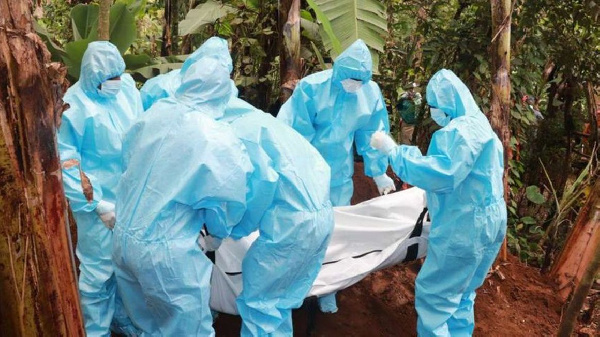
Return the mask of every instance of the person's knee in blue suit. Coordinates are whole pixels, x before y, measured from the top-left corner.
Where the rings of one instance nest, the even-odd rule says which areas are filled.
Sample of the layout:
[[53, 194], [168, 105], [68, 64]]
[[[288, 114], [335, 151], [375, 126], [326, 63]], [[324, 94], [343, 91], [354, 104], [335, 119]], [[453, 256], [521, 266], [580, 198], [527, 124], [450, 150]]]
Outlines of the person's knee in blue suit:
[[[349, 205], [353, 193], [354, 147], [363, 158], [365, 175], [373, 178], [381, 194], [386, 194], [396, 189], [393, 180], [385, 174], [388, 164], [387, 157], [369, 146], [369, 141], [374, 132], [380, 131], [389, 132], [389, 122], [385, 101], [377, 84], [371, 80], [372, 74], [372, 61], [370, 51], [362, 40], [357, 40], [336, 58], [332, 69], [313, 74], [299, 81], [291, 97], [281, 108], [277, 117], [303, 135], [323, 156], [331, 168], [331, 199], [333, 206], [344, 206]], [[322, 312], [337, 312], [335, 293], [319, 299]]]
[[416, 280], [416, 308], [418, 315], [417, 329], [420, 336], [471, 336], [474, 328], [474, 311], [475, 290], [482, 285], [486, 275], [496, 257], [505, 235], [507, 216], [503, 192], [503, 147], [486, 118], [477, 106], [467, 87], [450, 70], [441, 70], [432, 77], [427, 87], [427, 100], [431, 110], [431, 118], [443, 128], [434, 133], [427, 155], [422, 155], [419, 149], [413, 146], [396, 146], [393, 140], [385, 133], [378, 133], [372, 136], [371, 145], [389, 155], [391, 165], [397, 175], [404, 181], [425, 190], [432, 223], [426, 260]]
[[[110, 336], [110, 323], [119, 332], [136, 331], [121, 308], [120, 301], [115, 300], [116, 287], [111, 257], [113, 230], [115, 219], [115, 197], [117, 183], [122, 172], [121, 161], [121, 137], [143, 110], [139, 93], [131, 76], [123, 73], [126, 66], [117, 48], [109, 42], [91, 42], [83, 56], [79, 81], [69, 88], [63, 100], [71, 106], [63, 115], [58, 137], [59, 151], [63, 168], [63, 181], [65, 192], [77, 223], [78, 236], [77, 253], [80, 263], [79, 287], [86, 331], [88, 336]], [[83, 189], [88, 181], [91, 189]]]
[[253, 171], [246, 149], [227, 124], [216, 121], [204, 114], [221, 114], [231, 94], [229, 72], [221, 68], [216, 60], [211, 59], [186, 71], [174, 97], [159, 99], [131, 128], [123, 141], [123, 164], [125, 168], [119, 187], [113, 256], [118, 284], [124, 305], [134, 324], [146, 334], [153, 336], [214, 336], [211, 311], [209, 306], [212, 263], [204, 253], [217, 249], [221, 240], [229, 236], [232, 228], [240, 222], [246, 211], [246, 188]]

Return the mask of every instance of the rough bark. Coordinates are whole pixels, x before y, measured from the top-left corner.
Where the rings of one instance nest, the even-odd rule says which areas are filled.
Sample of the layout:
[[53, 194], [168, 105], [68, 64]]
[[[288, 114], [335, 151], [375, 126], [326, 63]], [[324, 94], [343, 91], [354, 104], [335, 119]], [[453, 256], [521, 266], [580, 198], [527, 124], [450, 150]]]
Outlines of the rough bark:
[[563, 301], [566, 301], [573, 292], [582, 279], [585, 272], [595, 255], [600, 254], [598, 248], [600, 232], [600, 179], [597, 179], [586, 203], [580, 211], [577, 218], [574, 226], [562, 250], [551, 271], [551, 276], [557, 279], [559, 286], [559, 294]]
[[280, 103], [283, 104], [291, 95], [297, 83], [301, 76], [301, 61], [300, 52], [301, 48], [300, 31], [300, 0], [281, 0], [279, 3], [279, 21], [281, 25], [280, 44], [280, 73], [281, 82]]
[[[192, 53], [192, 35], [190, 34], [182, 37], [181, 50], [181, 54], [188, 54]], [[189, 0], [186, 9], [186, 13], [193, 9], [195, 1], [193, 0]]]
[[585, 89], [586, 95], [586, 102], [588, 110], [588, 116], [590, 123], [590, 133], [588, 137], [588, 143], [589, 149], [593, 149], [597, 146], [598, 142], [598, 131], [596, 113], [597, 110], [600, 109], [600, 103], [596, 97], [593, 83], [588, 81]]
[[110, 38], [110, 19], [109, 21], [110, 13], [110, 8], [113, 0], [101, 0], [100, 2], [98, 28], [98, 39], [102, 41], [108, 41]]
[[[567, 337], [571, 336], [581, 309], [594, 281], [596, 275], [600, 269], [600, 231], [596, 230], [591, 241], [589, 248], [593, 254], [590, 261], [586, 264], [584, 273], [581, 276], [581, 280], [576, 287], [574, 291], [573, 296], [565, 312], [559, 327], [558, 337]], [[600, 222], [600, 199], [595, 192], [596, 197], [591, 214], [587, 214], [588, 221], [597, 224]]]
[[578, 80], [569, 75], [566, 80], [562, 95], [562, 99], [564, 103], [562, 107], [563, 109], [563, 113], [565, 134], [565, 152], [564, 159], [562, 163], [562, 170], [556, 180], [556, 190], [557, 195], [562, 195], [566, 186], [567, 179], [571, 171], [573, 145], [572, 140], [575, 127], [572, 110], [573, 110], [573, 104], [575, 100], [575, 87]]
[[[425, 40], [423, 35], [419, 34], [412, 37], [413, 42], [414, 46], [414, 51], [413, 66], [416, 71], [423, 71], [422, 67], [423, 59], [423, 44]], [[417, 10], [417, 17], [419, 22], [424, 22], [427, 20], [428, 16], [426, 9], [422, 7]], [[414, 134], [416, 135], [416, 131]]]
[[61, 167], [58, 157], [55, 134], [63, 109], [61, 97], [68, 84], [65, 79], [66, 70], [58, 64], [50, 64], [50, 55], [41, 39], [35, 34], [31, 24], [32, 0], [0, 0], [0, 299], [0, 331], [7, 336], [84, 336], [76, 281], [65, 219], [66, 207], [62, 185]]
[[[511, 105], [510, 96], [511, 89], [510, 76], [510, 56], [511, 22], [512, 8], [510, 0], [491, 0], [492, 26], [492, 45], [491, 49], [492, 67], [492, 91], [490, 121], [493, 128], [502, 142], [504, 149], [504, 188], [505, 198], [508, 202], [509, 189], [508, 182], [508, 165], [512, 155], [512, 151], [510, 145], [510, 135], [509, 122]], [[506, 240], [501, 251], [501, 260], [506, 261]]]
[[165, 9], [164, 16], [165, 22], [163, 27], [162, 42], [161, 51], [161, 55], [164, 56], [172, 55], [177, 53], [177, 44], [176, 39], [178, 32], [178, 0], [165, 0]]

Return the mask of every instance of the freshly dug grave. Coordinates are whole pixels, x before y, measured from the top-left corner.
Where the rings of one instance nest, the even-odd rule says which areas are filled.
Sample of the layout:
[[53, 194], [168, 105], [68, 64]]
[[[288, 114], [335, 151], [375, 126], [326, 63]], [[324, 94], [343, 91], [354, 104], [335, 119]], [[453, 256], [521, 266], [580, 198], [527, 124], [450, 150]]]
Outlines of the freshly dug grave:
[[[324, 314], [317, 312], [312, 336], [416, 336], [416, 313], [414, 307], [414, 283], [421, 263], [417, 261], [412, 263], [398, 266], [374, 273], [355, 285], [338, 293], [338, 303], [339, 311], [335, 314]], [[540, 275], [537, 269], [523, 265], [514, 257], [510, 256], [508, 262], [501, 265], [496, 273], [490, 275], [478, 292], [475, 310], [476, 321], [475, 336], [551, 336], [556, 334], [561, 314], [562, 306], [554, 292], [554, 285], [547, 277]], [[378, 196], [376, 185], [363, 175], [362, 163], [357, 163], [356, 167], [354, 195], [352, 201], [356, 203]], [[241, 322], [238, 316], [220, 314], [215, 323], [217, 336], [239, 336]], [[307, 336], [308, 310], [306, 306], [294, 311], [294, 331], [296, 336]]]

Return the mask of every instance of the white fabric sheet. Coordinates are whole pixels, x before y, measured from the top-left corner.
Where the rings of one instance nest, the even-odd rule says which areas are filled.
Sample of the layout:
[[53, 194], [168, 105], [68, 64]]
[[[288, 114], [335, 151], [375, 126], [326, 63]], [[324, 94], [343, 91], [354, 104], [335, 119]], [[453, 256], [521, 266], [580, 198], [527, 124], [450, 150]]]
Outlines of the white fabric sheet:
[[[308, 296], [319, 296], [344, 289], [360, 281], [370, 273], [402, 262], [406, 259], [408, 247], [416, 243], [418, 244], [418, 258], [425, 256], [430, 224], [425, 216], [421, 235], [410, 238], [412, 232], [425, 207], [425, 192], [417, 188], [412, 188], [407, 190], [380, 197], [352, 206], [334, 207], [335, 229], [320, 272]], [[210, 305], [213, 310], [230, 314], [238, 314], [235, 299], [242, 289], [241, 263], [248, 248], [258, 236], [258, 232], [237, 241], [226, 239], [216, 253], [216, 259], [211, 282], [211, 298]]]

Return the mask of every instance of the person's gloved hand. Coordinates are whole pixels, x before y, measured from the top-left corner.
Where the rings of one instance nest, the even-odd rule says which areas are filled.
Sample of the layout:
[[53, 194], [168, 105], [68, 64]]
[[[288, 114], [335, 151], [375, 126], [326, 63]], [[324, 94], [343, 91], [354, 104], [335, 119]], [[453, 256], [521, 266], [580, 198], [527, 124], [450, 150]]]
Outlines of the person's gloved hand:
[[214, 237], [210, 235], [207, 235], [203, 232], [201, 232], [197, 240], [199, 246], [204, 253], [209, 252], [215, 251], [218, 249], [222, 242], [222, 240], [218, 238]]
[[393, 139], [386, 133], [382, 131], [376, 131], [372, 136], [370, 141], [370, 145], [381, 152], [388, 154], [397, 146]]
[[385, 174], [378, 176], [373, 178], [377, 186], [380, 195], [386, 195], [392, 191], [396, 191], [395, 185], [393, 179], [388, 176]]
[[107, 228], [111, 230], [114, 228], [116, 220], [115, 211], [115, 204], [102, 200], [98, 204], [95, 210], [101, 220]]

